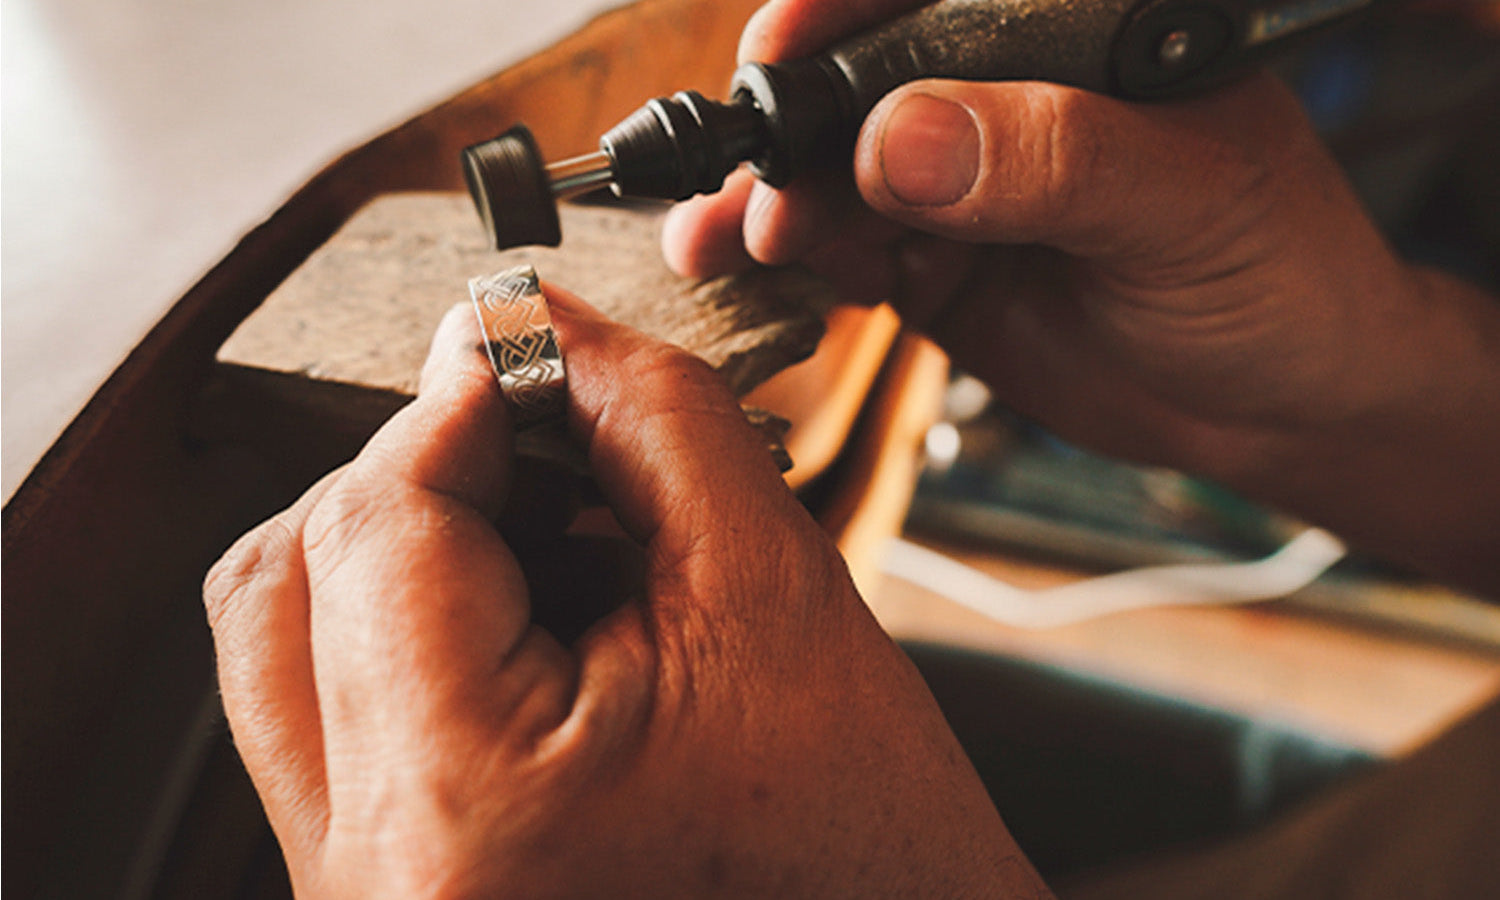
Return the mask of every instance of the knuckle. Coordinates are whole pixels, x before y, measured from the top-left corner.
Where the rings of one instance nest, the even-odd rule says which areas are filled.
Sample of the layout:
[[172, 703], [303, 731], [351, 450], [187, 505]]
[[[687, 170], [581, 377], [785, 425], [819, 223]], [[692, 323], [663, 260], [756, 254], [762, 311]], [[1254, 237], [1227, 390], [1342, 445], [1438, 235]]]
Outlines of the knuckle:
[[1097, 176], [1107, 156], [1103, 142], [1089, 109], [1090, 100], [1081, 92], [1048, 86], [1037, 86], [1027, 90], [1023, 126], [1018, 132], [1029, 137], [1029, 145], [1018, 157], [1027, 170], [1021, 179], [1020, 205], [1030, 220], [1045, 229], [1052, 223], [1066, 218], [1097, 182]]
[[392, 490], [375, 490], [364, 484], [357, 473], [351, 470], [346, 477], [323, 497], [309, 515], [303, 530], [301, 545], [310, 570], [337, 565], [349, 551], [375, 523], [390, 501]]
[[265, 581], [282, 573], [292, 562], [297, 551], [297, 535], [280, 516], [267, 521], [238, 540], [208, 571], [203, 582], [203, 598], [210, 627], [217, 632], [221, 629], [225, 619], [241, 606], [246, 597], [254, 594]]
[[637, 386], [639, 395], [655, 398], [662, 409], [677, 409], [719, 405], [728, 401], [728, 391], [719, 375], [702, 359], [674, 345], [644, 339], [630, 349], [622, 360], [621, 370], [630, 373], [630, 382]]
[[640, 375], [657, 375], [697, 369], [702, 365], [701, 360], [678, 347], [668, 343], [645, 338], [635, 342], [626, 355], [624, 362], [625, 367], [636, 370]]

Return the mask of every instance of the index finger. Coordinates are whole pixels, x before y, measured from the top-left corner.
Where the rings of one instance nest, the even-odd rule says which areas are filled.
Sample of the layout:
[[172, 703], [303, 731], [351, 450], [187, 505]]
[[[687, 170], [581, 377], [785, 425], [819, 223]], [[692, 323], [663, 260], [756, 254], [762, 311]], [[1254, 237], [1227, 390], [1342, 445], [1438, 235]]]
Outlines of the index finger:
[[765, 447], [722, 379], [698, 358], [608, 320], [568, 292], [548, 286], [554, 321], [567, 352], [572, 394], [571, 425], [588, 452], [596, 479], [621, 525], [646, 548], [657, 586], [669, 588], [652, 596], [653, 603], [684, 602], [692, 606], [690, 619], [704, 622], [707, 610], [719, 624], [801, 619], [784, 613], [807, 598], [786, 588], [797, 579], [848, 578], [831, 542], [786, 486]]

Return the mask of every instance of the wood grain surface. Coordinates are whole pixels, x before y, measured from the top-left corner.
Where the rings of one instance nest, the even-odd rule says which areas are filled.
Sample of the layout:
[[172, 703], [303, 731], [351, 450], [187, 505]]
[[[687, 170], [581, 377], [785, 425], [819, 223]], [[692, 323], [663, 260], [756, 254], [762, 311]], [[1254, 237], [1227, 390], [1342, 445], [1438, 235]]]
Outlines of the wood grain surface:
[[278, 287], [221, 348], [219, 361], [409, 394], [413, 394], [431, 335], [447, 308], [468, 301], [467, 279], [524, 263], [534, 265], [543, 279], [574, 291], [611, 317], [691, 351], [721, 371], [738, 395], [812, 353], [824, 330], [822, 315], [832, 305], [833, 295], [825, 283], [801, 268], [755, 269], [741, 275], [700, 282], [676, 277], [661, 260], [659, 236], [664, 205], [562, 204], [564, 242], [560, 248], [527, 247], [497, 253], [487, 247], [469, 197], [456, 193], [400, 193], [381, 196], [366, 206]]

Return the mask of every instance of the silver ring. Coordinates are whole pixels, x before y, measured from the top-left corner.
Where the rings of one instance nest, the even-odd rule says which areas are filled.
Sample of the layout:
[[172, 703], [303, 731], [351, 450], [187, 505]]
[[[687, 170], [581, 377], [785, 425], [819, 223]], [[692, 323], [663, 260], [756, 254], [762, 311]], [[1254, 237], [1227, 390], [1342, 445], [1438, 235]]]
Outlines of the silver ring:
[[470, 292], [485, 340], [485, 348], [504, 396], [511, 402], [517, 430], [562, 420], [566, 416], [568, 392], [562, 353], [535, 270], [529, 264], [469, 280]]

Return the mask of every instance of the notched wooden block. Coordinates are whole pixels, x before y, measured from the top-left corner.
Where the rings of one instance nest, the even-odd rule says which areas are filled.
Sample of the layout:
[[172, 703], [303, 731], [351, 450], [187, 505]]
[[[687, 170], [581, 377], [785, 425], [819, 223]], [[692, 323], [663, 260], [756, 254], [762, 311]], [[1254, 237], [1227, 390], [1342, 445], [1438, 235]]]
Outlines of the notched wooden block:
[[532, 263], [544, 279], [571, 289], [610, 316], [693, 352], [720, 370], [740, 395], [773, 374], [811, 354], [823, 332], [822, 316], [834, 300], [829, 286], [801, 268], [762, 269], [701, 283], [679, 278], [660, 261], [659, 238], [664, 206], [562, 205], [562, 248], [523, 248], [497, 253], [487, 247], [467, 195], [442, 193], [386, 194], [365, 207], [265, 300], [219, 351], [223, 362], [409, 394], [414, 393], [431, 334], [447, 308], [468, 300], [467, 279], [522, 263]]

